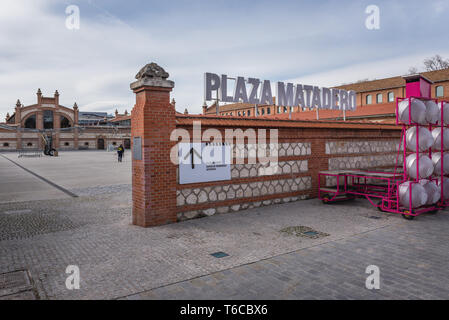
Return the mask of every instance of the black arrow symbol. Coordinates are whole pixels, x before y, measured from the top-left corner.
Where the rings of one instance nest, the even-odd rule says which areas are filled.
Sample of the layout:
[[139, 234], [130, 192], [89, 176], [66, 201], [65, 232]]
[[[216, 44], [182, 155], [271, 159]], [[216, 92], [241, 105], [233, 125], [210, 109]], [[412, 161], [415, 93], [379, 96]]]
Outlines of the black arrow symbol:
[[191, 162], [192, 168], [193, 170], [195, 166], [194, 165], [194, 154], [196, 154], [199, 159], [202, 160], [202, 158], [200, 154], [192, 147], [189, 152], [189, 154], [188, 152], [184, 158], [185, 161], [190, 154], [191, 158]]

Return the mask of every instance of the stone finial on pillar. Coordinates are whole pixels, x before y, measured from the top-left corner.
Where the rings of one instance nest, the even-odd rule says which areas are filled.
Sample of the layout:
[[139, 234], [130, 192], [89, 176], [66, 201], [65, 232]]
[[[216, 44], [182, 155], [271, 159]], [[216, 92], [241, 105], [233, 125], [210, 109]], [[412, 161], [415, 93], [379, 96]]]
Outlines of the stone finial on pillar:
[[74, 126], [77, 126], [78, 125], [79, 117], [79, 109], [77, 103], [75, 102], [73, 107], [74, 111]]
[[164, 69], [153, 62], [143, 67], [136, 76], [136, 81], [129, 85], [136, 95], [136, 103], [131, 113], [132, 155], [132, 196], [133, 200], [132, 215], [133, 224], [144, 227], [156, 226], [177, 221], [176, 206], [176, 166], [171, 162], [170, 152], [175, 143], [170, 140], [170, 135], [176, 128], [176, 119], [175, 110], [170, 104], [170, 92], [174, 86], [174, 82], [166, 79], [170, 76]]
[[15, 112], [15, 124], [19, 125], [20, 127], [21, 119], [21, 107], [22, 105], [19, 99], [18, 99], [16, 103]]
[[126, 108], [124, 114], [126, 117], [128, 114], [128, 112]]
[[59, 93], [57, 89], [54, 94], [54, 97], [56, 106], [60, 105], [59, 104]]
[[115, 117], [117, 118], [119, 113], [117, 108], [115, 111]]
[[185, 115], [189, 114], [188, 110], [189, 109], [185, 108], [184, 114], [187, 114]]
[[37, 95], [37, 102], [39, 106], [41, 104], [42, 94], [41, 90], [42, 89], [38, 88]]
[[202, 107], [203, 111], [203, 115], [205, 115], [207, 111], [208, 106], [207, 105], [206, 101], [205, 100]]

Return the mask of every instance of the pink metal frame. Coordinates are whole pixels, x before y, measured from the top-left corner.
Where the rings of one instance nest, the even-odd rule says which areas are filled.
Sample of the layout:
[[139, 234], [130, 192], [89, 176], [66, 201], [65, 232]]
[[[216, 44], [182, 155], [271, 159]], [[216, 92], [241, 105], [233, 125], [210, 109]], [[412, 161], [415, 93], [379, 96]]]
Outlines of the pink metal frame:
[[[356, 197], [365, 197], [374, 206], [379, 208], [383, 211], [401, 214], [407, 216], [417, 216], [423, 213], [441, 209], [449, 205], [449, 199], [444, 199], [444, 133], [444, 129], [449, 126], [444, 124], [444, 110], [443, 106], [446, 101], [438, 101], [437, 99], [425, 98], [421, 96], [409, 96], [406, 98], [396, 98], [396, 124], [402, 126], [402, 135], [399, 147], [394, 171], [390, 177], [384, 177], [385, 172], [353, 170], [347, 173], [319, 173], [318, 178], [318, 195], [319, 199], [329, 202], [350, 199]], [[441, 144], [440, 148], [441, 156], [440, 161], [441, 169], [441, 173], [440, 177], [434, 176], [428, 179], [435, 181], [440, 187], [441, 195], [440, 200], [436, 205], [424, 206], [417, 208], [412, 208], [412, 189], [414, 184], [419, 183], [419, 156], [422, 154], [427, 154], [431, 160], [434, 153], [431, 148], [425, 151], [420, 151], [419, 146], [419, 127], [427, 127], [430, 131], [434, 128], [441, 127]], [[422, 100], [432, 100], [440, 104], [441, 118], [436, 123], [425, 125], [412, 122], [411, 115], [411, 103], [414, 98]], [[416, 166], [418, 179], [409, 179], [407, 174], [406, 157], [412, 153], [416, 153]], [[399, 185], [407, 181], [411, 182], [409, 190], [409, 203], [408, 207], [401, 204], [399, 200]], [[412, 127], [416, 127], [416, 152], [407, 151], [406, 130]], [[408, 100], [409, 104], [408, 112], [409, 112], [408, 122], [404, 123], [399, 120], [399, 103], [404, 100]], [[335, 190], [331, 190], [325, 186], [321, 187], [321, 177], [334, 177], [337, 181], [337, 185]], [[401, 145], [403, 145], [402, 155], [403, 161], [402, 167], [403, 173], [396, 173], [399, 166], [399, 157], [401, 153]], [[342, 178], [343, 180], [343, 185], [339, 185]], [[323, 198], [323, 194], [328, 195]], [[377, 198], [378, 203], [374, 202]], [[373, 183], [374, 180], [379, 183]]]

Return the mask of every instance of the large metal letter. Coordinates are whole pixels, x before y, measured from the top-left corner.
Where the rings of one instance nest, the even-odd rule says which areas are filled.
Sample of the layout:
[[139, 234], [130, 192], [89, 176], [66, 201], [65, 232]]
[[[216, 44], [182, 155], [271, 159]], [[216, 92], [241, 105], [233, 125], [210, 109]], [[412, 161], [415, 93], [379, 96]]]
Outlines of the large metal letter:
[[303, 88], [301, 84], [298, 84], [296, 87], [294, 96], [295, 96], [293, 105], [296, 106], [300, 106], [303, 108], [305, 107], [304, 96]]
[[273, 98], [271, 88], [271, 84], [269, 80], [264, 80], [260, 101], [260, 105], [261, 104], [271, 105], [273, 102]]
[[282, 82], [277, 82], [276, 93], [277, 99], [277, 105], [280, 106], [286, 106], [291, 107], [293, 106], [294, 92], [293, 88], [294, 88], [292, 83], [287, 83], [287, 89], [285, 89], [285, 84]]
[[331, 90], [327, 88], [323, 87], [321, 90], [322, 96], [322, 108], [325, 109], [331, 109]]
[[218, 75], [211, 73], [205, 73], [204, 77], [205, 81], [204, 86], [205, 84], [205, 101], [209, 101], [212, 100], [212, 91], [217, 90], [220, 88], [220, 79]]
[[[242, 77], [237, 77], [237, 79], [234, 92], [234, 102], [237, 103], [239, 102], [248, 103], [248, 98], [246, 90], [245, 79]], [[241, 102], [240, 100], [241, 98]]]
[[311, 107], [315, 107], [319, 109], [323, 108], [322, 107], [321, 100], [321, 92], [319, 87], [315, 86], [313, 89], [313, 91], [312, 102]]
[[252, 85], [251, 91], [250, 95], [248, 99], [250, 104], [259, 104], [260, 102], [259, 98], [257, 96], [258, 90], [260, 83], [260, 79], [250, 78], [248, 79], [248, 83]]

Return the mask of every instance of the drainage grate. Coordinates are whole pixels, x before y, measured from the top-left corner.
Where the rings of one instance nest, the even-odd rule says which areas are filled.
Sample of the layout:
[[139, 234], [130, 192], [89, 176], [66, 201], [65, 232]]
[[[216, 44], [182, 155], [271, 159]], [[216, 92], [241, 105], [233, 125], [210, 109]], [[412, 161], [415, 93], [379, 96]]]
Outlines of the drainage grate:
[[35, 300], [36, 296], [31, 278], [28, 272], [23, 270], [0, 274], [0, 300]]
[[216, 258], [221, 258], [229, 256], [227, 253], [223, 252], [214, 252], [216, 253], [212, 253], [211, 255]]
[[369, 216], [368, 218], [377, 220], [382, 218], [378, 216]]
[[318, 232], [314, 231], [306, 231], [308, 232], [303, 232], [304, 235], [308, 236], [312, 237], [310, 236], [314, 236], [318, 235]]
[[317, 231], [309, 227], [305, 226], [290, 226], [292, 227], [288, 227], [281, 230], [280, 231], [289, 235], [294, 235], [298, 237], [303, 237], [307, 238], [316, 239], [324, 237], [329, 236], [329, 234]]

